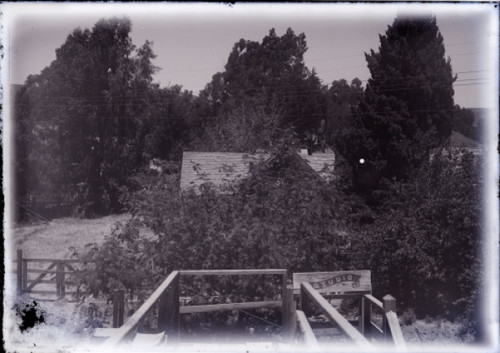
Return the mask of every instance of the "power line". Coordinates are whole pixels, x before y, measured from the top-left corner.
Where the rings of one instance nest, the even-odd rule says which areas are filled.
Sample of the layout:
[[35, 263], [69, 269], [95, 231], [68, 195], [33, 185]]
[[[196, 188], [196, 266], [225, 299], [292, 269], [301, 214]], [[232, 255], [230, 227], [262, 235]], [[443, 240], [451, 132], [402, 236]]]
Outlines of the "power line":
[[[168, 99], [172, 97], [163, 97], [161, 95], [149, 95], [150, 91], [146, 90], [144, 91], [134, 91], [135, 96], [130, 95], [128, 96], [113, 96], [103, 97], [102, 95], [86, 96], [51, 96], [45, 99], [51, 100], [64, 99], [84, 99], [88, 102], [96, 101], [101, 102], [106, 99], [109, 99], [114, 101], [122, 99], [125, 100], [147, 98], [148, 100], [148, 104], [164, 104], [164, 102], [156, 103], [151, 101]], [[307, 87], [311, 85], [307, 83], [302, 84], [286, 85], [261, 86], [254, 88], [234, 88], [230, 91], [239, 91], [244, 92], [253, 89], [266, 89], [289, 88]], [[452, 72], [452, 75], [478, 73], [483, 72], [487, 72], [490, 70], [469, 70], [465, 71], [460, 71]], [[413, 75], [404, 76], [400, 75], [388, 77], [388, 79], [404, 79], [421, 78], [421, 76]], [[455, 83], [465, 81], [486, 79], [490, 79], [480, 77], [478, 78], [458, 79], [453, 82]], [[180, 98], [181, 96], [174, 93], [167, 92], [166, 95], [171, 94], [176, 98]], [[433, 77], [438, 77], [442, 75], [428, 75], [424, 78]], [[367, 82], [372, 78], [365, 80], [359, 80], [362, 82]], [[383, 76], [375, 76], [376, 79], [381, 79]], [[446, 81], [430, 81], [433, 82], [448, 82]], [[397, 85], [405, 84], [403, 82]], [[181, 90], [181, 95], [184, 93]], [[104, 101], [103, 104], [107, 104]]]
[[[104, 102], [98, 99], [91, 100], [77, 105], [74, 103], [57, 102], [57, 97], [45, 99], [49, 103], [41, 104], [36, 104], [36, 108], [63, 107], [74, 107], [78, 109], [82, 108], [99, 107], [136, 107], [143, 104], [146, 106], [166, 106], [166, 101], [152, 102], [139, 102], [139, 104], [130, 100], [139, 98], [122, 96], [114, 98], [111, 102]], [[491, 82], [491, 78], [483, 77], [478, 78], [463, 79], [452, 82], [443, 80], [439, 81], [428, 81], [415, 85], [407, 82], [388, 84], [383, 84], [372, 87], [383, 92], [416, 90], [427, 87], [437, 88], [438, 87], [449, 87], [452, 83], [452, 87], [457, 87], [487, 84]], [[328, 92], [319, 89], [312, 89], [289, 92], [282, 92], [276, 93], [278, 98], [289, 98], [308, 97], [316, 95], [321, 96]], [[264, 86], [256, 88], [246, 88], [232, 89], [231, 91], [237, 93], [237, 92], [244, 93], [253, 90], [258, 91], [270, 88], [276, 88], [280, 86]], [[17, 103], [16, 106], [21, 107], [31, 107], [32, 105], [28, 103]], [[297, 88], [306, 85], [298, 85], [296, 86], [282, 86], [285, 87]]]

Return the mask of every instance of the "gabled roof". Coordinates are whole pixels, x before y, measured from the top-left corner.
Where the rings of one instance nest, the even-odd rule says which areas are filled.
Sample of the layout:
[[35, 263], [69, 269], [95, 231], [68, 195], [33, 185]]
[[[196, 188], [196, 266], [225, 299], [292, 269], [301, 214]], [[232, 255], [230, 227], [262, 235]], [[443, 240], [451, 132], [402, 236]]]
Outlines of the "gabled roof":
[[[184, 152], [183, 155], [180, 186], [182, 190], [193, 188], [197, 189], [203, 184], [210, 183], [217, 187], [223, 187], [247, 177], [252, 164], [267, 160], [272, 156], [268, 153], [257, 153], [253, 154], [247, 153], [217, 152]], [[318, 175], [324, 179], [328, 179], [333, 171], [336, 156], [332, 153], [319, 153], [312, 155], [300, 155]]]
[[452, 133], [450, 137], [450, 147], [458, 147], [475, 148], [479, 148], [481, 147], [480, 143], [469, 138], [465, 136], [457, 131], [452, 131]]

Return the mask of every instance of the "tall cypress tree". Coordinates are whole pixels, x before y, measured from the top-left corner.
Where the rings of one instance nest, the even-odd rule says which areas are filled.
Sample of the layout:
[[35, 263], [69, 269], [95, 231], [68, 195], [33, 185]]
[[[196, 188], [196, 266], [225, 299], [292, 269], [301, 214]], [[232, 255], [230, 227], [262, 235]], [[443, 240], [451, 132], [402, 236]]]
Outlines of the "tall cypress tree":
[[[391, 178], [404, 178], [410, 174], [414, 168], [427, 158], [430, 150], [444, 144], [452, 132], [452, 112], [454, 105], [453, 77], [450, 59], [446, 59], [442, 35], [441, 35], [434, 16], [412, 17], [398, 16], [385, 34], [380, 36], [380, 46], [378, 52], [372, 51], [365, 55], [371, 75], [355, 118], [354, 129], [344, 132], [343, 152], [352, 164], [360, 168], [375, 169], [379, 175]], [[358, 164], [361, 157], [367, 162], [363, 165]]]

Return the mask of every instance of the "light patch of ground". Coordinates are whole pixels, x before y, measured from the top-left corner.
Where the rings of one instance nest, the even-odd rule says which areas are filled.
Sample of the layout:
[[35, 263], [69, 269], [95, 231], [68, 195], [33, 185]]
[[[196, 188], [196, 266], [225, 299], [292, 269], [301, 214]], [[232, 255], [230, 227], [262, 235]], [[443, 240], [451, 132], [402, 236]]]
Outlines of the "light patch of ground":
[[120, 215], [113, 215], [101, 218], [93, 219], [62, 218], [53, 220], [49, 223], [31, 226], [19, 227], [12, 230], [10, 233], [13, 249], [23, 249], [23, 257], [30, 258], [43, 258], [66, 259], [71, 257], [73, 249], [80, 251], [88, 244], [93, 243], [102, 244], [106, 236], [110, 235], [117, 222], [126, 222], [130, 217], [129, 213]]
[[402, 331], [405, 341], [409, 347], [423, 347], [431, 345], [456, 345], [460, 347], [464, 347], [471, 344], [473, 338], [468, 336], [460, 337], [461, 323], [455, 323], [445, 320], [418, 320], [410, 325], [402, 326]]

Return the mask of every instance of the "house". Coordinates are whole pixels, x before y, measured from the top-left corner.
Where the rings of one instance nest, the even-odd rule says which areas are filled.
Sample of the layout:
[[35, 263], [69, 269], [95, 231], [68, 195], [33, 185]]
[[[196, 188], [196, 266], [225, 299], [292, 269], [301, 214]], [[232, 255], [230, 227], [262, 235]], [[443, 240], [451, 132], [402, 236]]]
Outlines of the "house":
[[[267, 161], [271, 158], [271, 154], [263, 152], [259, 153], [207, 152], [189, 152], [185, 151], [183, 155], [180, 184], [181, 190], [186, 190], [192, 188], [197, 191], [202, 184], [209, 183], [220, 189], [247, 177], [252, 165], [263, 161]], [[305, 160], [312, 170], [316, 172], [318, 176], [326, 180], [330, 180], [333, 175], [335, 160], [335, 153], [320, 153], [309, 155], [306, 151], [302, 151], [297, 154]]]
[[[452, 132], [448, 146], [446, 148], [447, 153], [460, 158], [466, 153], [471, 153], [474, 157], [479, 158], [483, 153], [483, 149], [480, 143], [469, 138], [456, 131], [452, 131]], [[429, 159], [433, 160], [436, 153], [441, 153], [440, 149], [435, 149], [430, 151]]]

